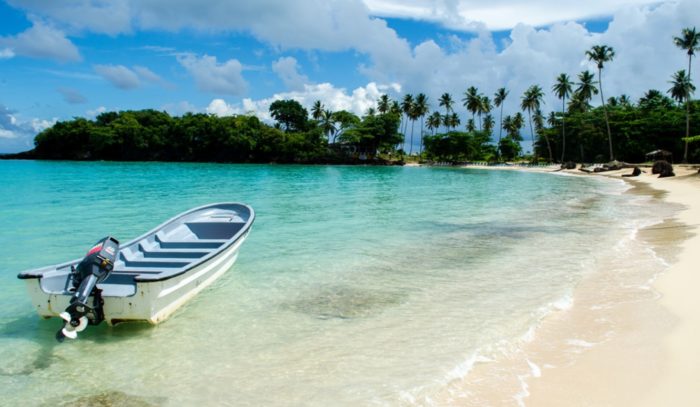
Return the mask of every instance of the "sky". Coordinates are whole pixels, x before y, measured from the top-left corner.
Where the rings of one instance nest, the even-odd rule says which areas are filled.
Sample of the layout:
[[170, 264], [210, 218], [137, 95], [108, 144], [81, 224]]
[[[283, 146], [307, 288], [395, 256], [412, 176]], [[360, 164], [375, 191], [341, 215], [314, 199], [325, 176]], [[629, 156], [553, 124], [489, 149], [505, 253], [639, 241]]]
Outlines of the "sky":
[[[635, 100], [651, 88], [667, 92], [672, 73], [688, 67], [687, 54], [674, 46], [673, 39], [683, 28], [700, 26], [698, 0], [663, 1], [633, 0], [265, 0], [248, 1], [206, 0], [0, 0], [0, 154], [32, 149], [35, 135], [57, 121], [79, 117], [93, 118], [105, 111], [155, 109], [178, 115], [193, 111], [218, 115], [255, 114], [269, 123], [268, 105], [278, 99], [295, 99], [308, 108], [318, 99], [330, 110], [348, 110], [362, 116], [384, 92], [396, 100], [407, 94], [426, 93], [432, 110], [439, 110], [437, 99], [445, 92], [452, 94], [464, 124], [468, 115], [460, 103], [467, 88], [473, 85], [490, 98], [498, 88], [506, 87], [509, 91], [503, 114], [515, 114], [524, 90], [535, 84], [545, 89], [544, 112], [561, 109], [561, 102], [550, 92], [556, 76], [565, 72], [574, 79], [582, 70], [597, 68], [585, 58], [585, 51], [601, 43], [615, 48], [615, 58], [602, 70], [605, 97], [626, 94]], [[699, 67], [694, 61], [692, 79], [697, 82]]]

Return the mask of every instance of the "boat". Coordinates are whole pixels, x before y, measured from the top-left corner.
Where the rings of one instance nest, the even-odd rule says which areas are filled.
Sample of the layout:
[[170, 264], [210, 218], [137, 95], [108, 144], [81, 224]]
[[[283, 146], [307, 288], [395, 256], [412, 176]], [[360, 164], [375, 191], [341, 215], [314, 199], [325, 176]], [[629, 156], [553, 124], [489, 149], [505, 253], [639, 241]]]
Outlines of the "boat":
[[18, 277], [26, 282], [32, 303], [39, 315], [45, 318], [58, 317], [66, 321], [55, 337], [61, 341], [66, 337], [73, 339], [89, 324], [96, 325], [104, 321], [110, 325], [128, 321], [144, 321], [155, 325], [165, 320], [189, 300], [232, 267], [237, 258], [240, 247], [250, 232], [256, 214], [251, 207], [240, 203], [215, 203], [198, 207], [177, 215], [146, 233], [124, 244], [109, 236], [98, 241], [88, 252], [86, 257], [60, 264], [21, 272]]

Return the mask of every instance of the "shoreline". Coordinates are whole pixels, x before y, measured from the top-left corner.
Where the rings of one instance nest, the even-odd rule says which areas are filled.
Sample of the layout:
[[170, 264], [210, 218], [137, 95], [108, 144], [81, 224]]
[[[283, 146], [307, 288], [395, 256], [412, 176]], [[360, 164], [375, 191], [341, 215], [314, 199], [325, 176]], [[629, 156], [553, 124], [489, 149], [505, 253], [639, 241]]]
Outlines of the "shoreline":
[[[645, 195], [678, 206], [660, 225], [640, 229], [637, 237], [648, 245], [668, 263], [661, 271], [650, 277], [648, 295], [641, 291], [615, 305], [605, 314], [598, 313], [587, 300], [609, 287], [601, 283], [601, 276], [583, 282], [575, 291], [575, 307], [547, 317], [535, 333], [536, 340], [526, 344], [521, 356], [526, 360], [506, 360], [506, 364], [528, 372], [517, 376], [521, 388], [515, 399], [489, 390], [481, 401], [491, 405], [550, 406], [629, 406], [700, 405], [700, 388], [696, 385], [700, 372], [700, 297], [697, 293], [700, 282], [700, 272], [694, 267], [700, 260], [696, 248], [700, 247], [700, 176], [692, 166], [673, 166], [677, 176], [659, 179], [647, 169], [639, 177], [623, 178], [631, 169], [589, 174], [574, 170], [556, 171], [567, 175], [586, 176], [602, 176], [626, 181], [632, 188], [624, 193]], [[552, 172], [552, 168], [526, 168], [466, 166], [466, 168]], [[571, 351], [577, 354], [572, 360], [562, 354]], [[470, 391], [465, 381], [462, 390]], [[611, 326], [616, 327], [609, 332], [603, 329]], [[577, 334], [581, 336], [581, 340], [572, 340]], [[451, 400], [456, 405], [462, 405], [456, 400]]]

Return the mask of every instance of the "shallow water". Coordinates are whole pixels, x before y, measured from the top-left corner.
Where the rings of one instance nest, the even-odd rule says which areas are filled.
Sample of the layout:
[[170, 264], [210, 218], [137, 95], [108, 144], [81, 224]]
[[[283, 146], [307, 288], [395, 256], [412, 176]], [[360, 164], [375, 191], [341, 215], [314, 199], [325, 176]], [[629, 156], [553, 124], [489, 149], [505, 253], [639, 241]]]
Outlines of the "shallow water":
[[[468, 376], [474, 360], [486, 360], [504, 348], [516, 347], [550, 311], [568, 307], [577, 284], [595, 270], [602, 256], [630, 257], [652, 271], [659, 267], [659, 259], [634, 242], [636, 228], [662, 220], [670, 211], [647, 197], [622, 194], [627, 186], [618, 181], [517, 172], [431, 168], [0, 161], [0, 282], [5, 289], [0, 299], [0, 383], [7, 405], [91, 404], [104, 405], [309, 405], [426, 404], [456, 378]], [[187, 208], [218, 201], [239, 201], [253, 205], [258, 217], [233, 269], [157, 328], [139, 324], [91, 327], [76, 341], [58, 344], [52, 339], [61, 322], [40, 320], [33, 311], [22, 282], [15, 277], [18, 271], [80, 257], [91, 244], [108, 233], [125, 242]]]

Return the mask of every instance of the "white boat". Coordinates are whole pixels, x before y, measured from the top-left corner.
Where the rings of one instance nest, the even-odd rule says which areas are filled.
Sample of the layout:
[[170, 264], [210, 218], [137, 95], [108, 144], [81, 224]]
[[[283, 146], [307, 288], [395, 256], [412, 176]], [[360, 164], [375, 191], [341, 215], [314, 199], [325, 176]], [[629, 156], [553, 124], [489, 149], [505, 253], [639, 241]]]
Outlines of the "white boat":
[[176, 216], [134, 240], [120, 246], [114, 238], [101, 239], [88, 253], [87, 257], [60, 264], [22, 272], [17, 277], [26, 281], [31, 300], [38, 314], [43, 317], [60, 317], [67, 321], [63, 334], [72, 338], [89, 323], [98, 324], [103, 320], [111, 325], [127, 321], [146, 321], [154, 325], [162, 322], [191, 298], [231, 268], [237, 258], [239, 249], [251, 229], [255, 216], [253, 209], [248, 205], [237, 203], [216, 203], [195, 208]]

